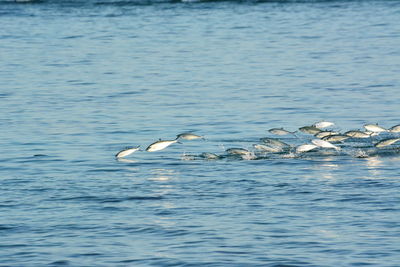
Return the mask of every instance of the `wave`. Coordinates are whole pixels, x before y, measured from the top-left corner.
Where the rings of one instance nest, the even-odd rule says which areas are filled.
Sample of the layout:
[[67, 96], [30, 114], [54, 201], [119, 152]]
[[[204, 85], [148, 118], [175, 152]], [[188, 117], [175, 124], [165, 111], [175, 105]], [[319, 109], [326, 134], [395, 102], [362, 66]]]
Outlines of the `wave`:
[[[63, 1], [55, 0], [0, 0], [0, 4], [4, 3], [27, 4], [48, 4], [71, 5], [77, 5], [81, 6], [94, 5], [112, 5], [119, 6], [142, 5], [148, 5], [164, 3], [197, 3], [220, 2], [247, 3], [251, 4], [262, 3], [326, 3], [332, 3], [339, 2], [343, 3], [350, 2], [356, 2], [377, 1], [375, 0], [311, 0], [89, 0], [85, 1], [79, 0], [67, 0]], [[395, 0], [385, 0], [388, 1], [397, 1]]]

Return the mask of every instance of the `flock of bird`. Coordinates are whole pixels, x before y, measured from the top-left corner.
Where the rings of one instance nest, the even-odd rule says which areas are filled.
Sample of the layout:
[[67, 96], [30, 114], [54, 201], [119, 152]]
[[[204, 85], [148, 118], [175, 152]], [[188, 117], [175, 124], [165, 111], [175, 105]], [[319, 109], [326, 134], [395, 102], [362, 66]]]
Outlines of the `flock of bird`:
[[[335, 125], [333, 122], [325, 121], [320, 121], [309, 126], [305, 126], [298, 129], [301, 133], [311, 136], [310, 140], [300, 145], [292, 145], [274, 137], [268, 137], [260, 138], [260, 142], [253, 145], [254, 151], [244, 148], [226, 148], [224, 156], [206, 152], [196, 156], [205, 159], [216, 159], [231, 156], [236, 156], [245, 159], [257, 159], [259, 155], [263, 156], [273, 154], [283, 155], [287, 157], [295, 157], [312, 151], [327, 150], [342, 151], [346, 146], [346, 140], [369, 140], [371, 145], [367, 146], [377, 149], [385, 148], [391, 146], [400, 141], [399, 132], [400, 134], [400, 124], [387, 129], [382, 127], [377, 124], [367, 124], [363, 125], [363, 130], [351, 130], [343, 133], [333, 130]], [[193, 133], [181, 133], [173, 140], [159, 140], [149, 145], [144, 151], [151, 152], [160, 151], [175, 143], [180, 143], [179, 140], [187, 140], [204, 139], [204, 137]], [[297, 136], [298, 131], [289, 131], [282, 128], [272, 128], [267, 131], [276, 136], [293, 135], [296, 139], [305, 140]], [[115, 157], [119, 159], [141, 150], [139, 145], [134, 147], [129, 147], [117, 153]], [[368, 154], [361, 151], [355, 157], [368, 157]], [[383, 138], [379, 137], [382, 133], [386, 133]], [[195, 156], [190, 157], [195, 159]]]

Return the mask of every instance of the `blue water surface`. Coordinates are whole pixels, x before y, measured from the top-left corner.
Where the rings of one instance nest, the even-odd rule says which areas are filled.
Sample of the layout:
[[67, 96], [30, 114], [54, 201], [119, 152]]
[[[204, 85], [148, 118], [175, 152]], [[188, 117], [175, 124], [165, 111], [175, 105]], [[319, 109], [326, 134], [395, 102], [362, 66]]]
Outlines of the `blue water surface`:
[[[45, 0], [26, 2], [0, 1], [0, 266], [369, 266], [398, 266], [400, 261], [400, 147], [395, 144], [381, 150], [373, 147], [381, 138], [400, 137], [396, 132], [340, 144], [342, 151], [323, 150], [299, 156], [292, 154], [244, 158], [226, 156], [226, 148], [237, 147], [249, 149], [263, 137], [280, 138], [294, 147], [314, 138], [303, 133], [288, 137], [273, 136], [267, 129], [281, 126], [291, 131], [324, 120], [335, 122], [334, 130], [342, 132], [362, 128], [363, 124], [372, 123], [387, 128], [400, 124], [400, 1], [182, 1]], [[205, 140], [182, 141], [158, 152], [139, 151], [119, 161], [113, 156], [124, 147], [140, 145], [143, 149], [160, 138], [172, 141], [181, 132], [193, 132], [204, 136]], [[203, 151], [223, 155], [214, 161], [198, 157]]]

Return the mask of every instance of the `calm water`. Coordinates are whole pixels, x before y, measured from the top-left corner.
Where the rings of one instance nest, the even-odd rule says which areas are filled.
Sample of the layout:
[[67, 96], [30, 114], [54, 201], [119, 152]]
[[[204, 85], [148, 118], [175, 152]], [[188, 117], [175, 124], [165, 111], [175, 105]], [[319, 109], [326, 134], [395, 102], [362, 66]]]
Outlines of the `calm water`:
[[[398, 144], [357, 159], [357, 152], [386, 136], [377, 136], [361, 142], [349, 141], [347, 153], [324, 150], [299, 157], [268, 156], [246, 161], [236, 156], [207, 161], [196, 157], [203, 151], [224, 155], [227, 147], [251, 148], [262, 137], [274, 137], [267, 130], [274, 127], [283, 127], [292, 131], [321, 120], [334, 121], [338, 131], [359, 129], [368, 122], [390, 127], [400, 123], [400, 1], [217, 1], [213, 2], [121, 1], [67, 1], [45, 0], [30, 3], [0, 2], [0, 266], [157, 266], [180, 265], [235, 266], [398, 266], [400, 261], [400, 153]], [[187, 131], [203, 135], [207, 140], [183, 141], [159, 152], [137, 152], [119, 162], [113, 156], [126, 146], [146, 146], [158, 139], [174, 139], [177, 134]], [[311, 140], [306, 134], [298, 134], [300, 140], [292, 136], [281, 138], [294, 146]]]

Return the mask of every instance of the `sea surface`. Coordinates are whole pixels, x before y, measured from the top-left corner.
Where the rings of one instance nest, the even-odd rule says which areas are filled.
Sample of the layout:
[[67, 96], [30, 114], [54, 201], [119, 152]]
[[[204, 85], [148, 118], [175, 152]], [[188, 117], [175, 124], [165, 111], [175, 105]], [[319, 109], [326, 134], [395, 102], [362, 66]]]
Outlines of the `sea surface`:
[[[381, 0], [349, 1], [243, 1], [81, 0], [6, 1], [0, 0], [0, 266], [392, 266], [400, 266], [400, 142], [381, 148], [374, 147], [382, 139], [400, 137], [399, 133], [386, 132], [363, 139], [352, 138], [335, 144], [339, 149], [318, 148], [310, 152], [295, 153], [296, 146], [310, 143], [315, 137], [297, 129], [321, 121], [335, 122], [329, 129], [342, 133], [349, 130], [364, 130], [363, 124], [377, 124], [387, 129], [400, 123], [400, 1]], [[145, 152], [146, 147], [157, 140], [173, 140], [184, 131], [204, 136], [204, 140], [182, 140], [158, 152]], [[264, 137], [276, 138], [290, 145], [283, 153], [258, 152], [252, 145], [262, 143]], [[139, 145], [142, 150], [120, 159], [114, 157], [123, 148]], [[297, 133], [280, 136], [269, 133], [268, 129], [281, 127]], [[228, 148], [243, 148], [249, 151], [246, 155], [229, 155]], [[205, 157], [204, 152], [217, 154], [215, 159]]]

